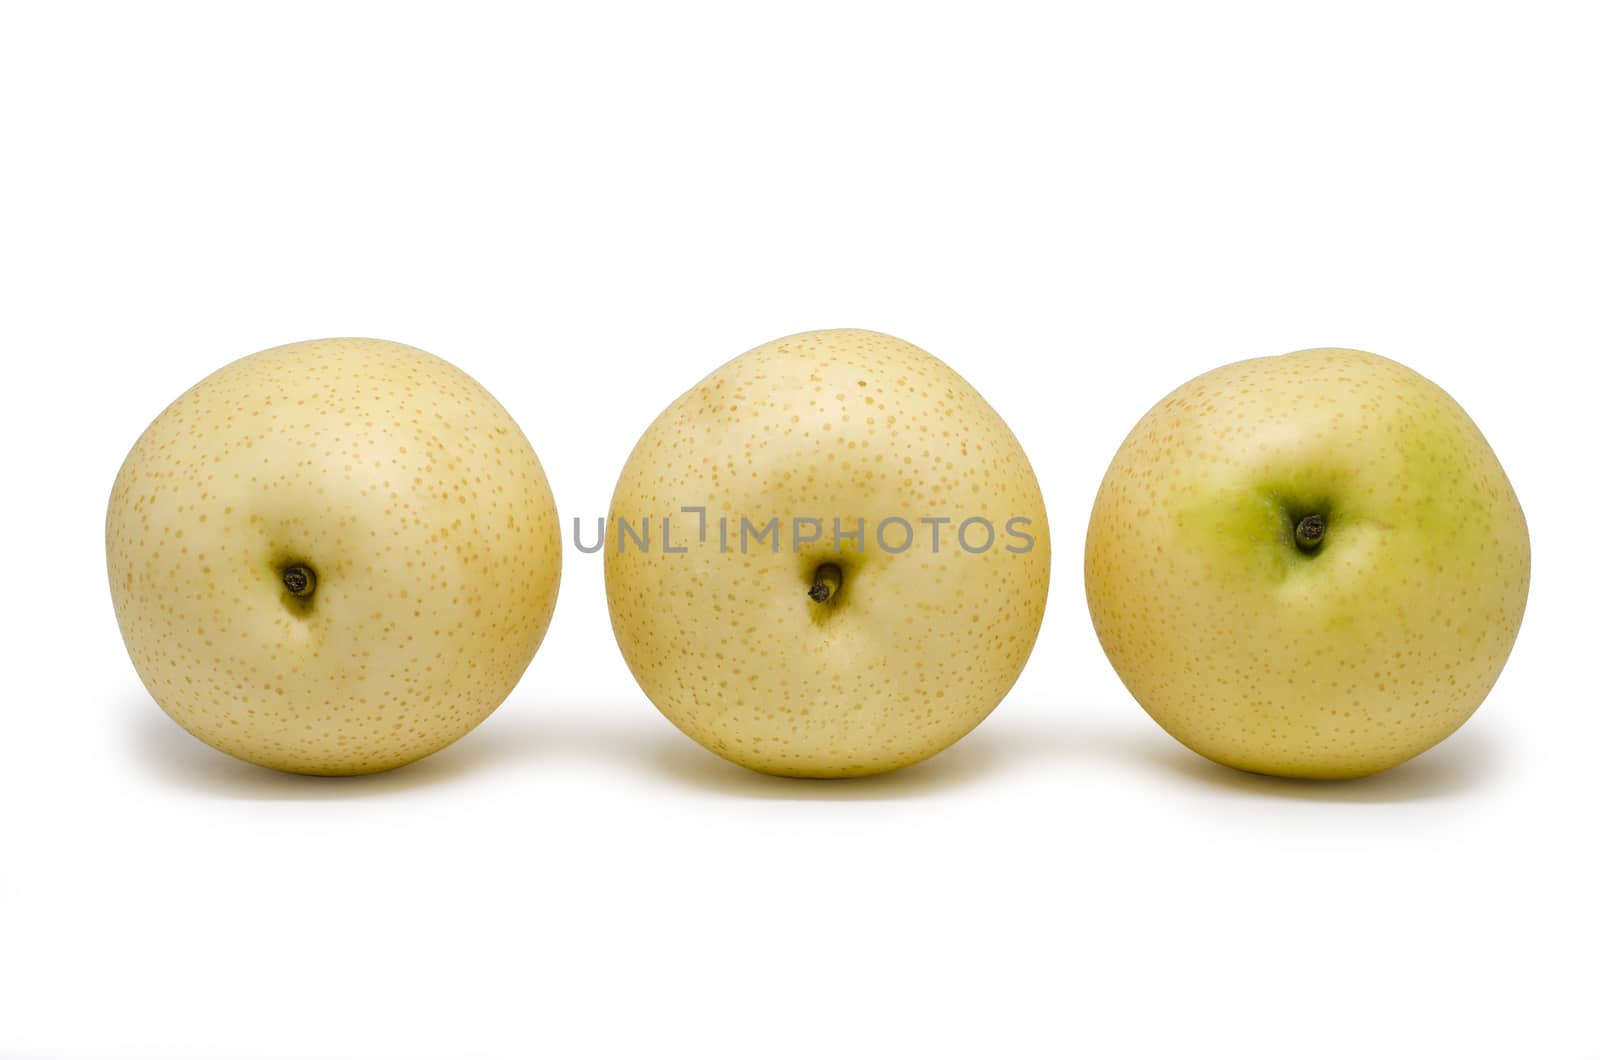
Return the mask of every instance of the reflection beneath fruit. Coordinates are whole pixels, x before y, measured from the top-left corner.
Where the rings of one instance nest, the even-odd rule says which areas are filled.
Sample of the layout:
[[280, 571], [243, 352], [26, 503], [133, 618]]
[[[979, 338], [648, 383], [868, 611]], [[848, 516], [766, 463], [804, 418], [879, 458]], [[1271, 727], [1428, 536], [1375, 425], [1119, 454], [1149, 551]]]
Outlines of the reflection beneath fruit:
[[254, 800], [328, 800], [371, 797], [439, 784], [480, 767], [483, 754], [469, 746], [477, 730], [442, 751], [404, 767], [380, 773], [342, 777], [309, 776], [278, 772], [237, 760], [202, 743], [164, 715], [155, 703], [146, 699], [123, 708], [134, 756], [145, 764], [154, 779], [206, 795]]
[[1073, 707], [1002, 710], [950, 749], [916, 766], [877, 776], [842, 780], [811, 780], [765, 776], [721, 760], [674, 729], [644, 703], [575, 705], [520, 702], [516, 698], [456, 744], [401, 769], [367, 776], [324, 778], [278, 773], [232, 759], [188, 735], [146, 698], [123, 708], [131, 754], [157, 782], [210, 796], [251, 800], [329, 800], [382, 797], [446, 784], [515, 783], [530, 772], [567, 774], [550, 782], [572, 787], [573, 798], [581, 800], [583, 786], [608, 782], [594, 770], [625, 774], [632, 783], [724, 797], [777, 800], [848, 801], [957, 797], [976, 789], [1018, 782], [1037, 788], [1060, 774], [1064, 795], [1079, 799], [1085, 787], [1117, 782], [1104, 773], [1122, 773], [1121, 783], [1155, 784], [1189, 797], [1199, 794], [1232, 799], [1274, 798], [1315, 802], [1387, 803], [1449, 797], [1488, 788], [1504, 765], [1504, 746], [1487, 727], [1470, 725], [1424, 755], [1384, 773], [1356, 781], [1303, 781], [1247, 774], [1216, 765], [1182, 747], [1137, 713], [1113, 719], [1073, 717]]
[[958, 789], [1004, 771], [1005, 756], [992, 740], [983, 739], [975, 733], [934, 757], [916, 765], [885, 773], [860, 778], [816, 779], [774, 776], [758, 773], [719, 758], [684, 736], [660, 743], [652, 757], [652, 765], [673, 781], [720, 794], [741, 797], [786, 800], [857, 801], [915, 797]]
[[1214, 763], [1169, 739], [1162, 746], [1149, 748], [1145, 764], [1190, 785], [1198, 785], [1220, 793], [1252, 798], [1264, 797], [1335, 803], [1392, 803], [1449, 797], [1487, 788], [1504, 765], [1504, 747], [1492, 734], [1470, 724], [1430, 750], [1405, 763], [1369, 777], [1351, 780], [1307, 780], [1247, 773]]

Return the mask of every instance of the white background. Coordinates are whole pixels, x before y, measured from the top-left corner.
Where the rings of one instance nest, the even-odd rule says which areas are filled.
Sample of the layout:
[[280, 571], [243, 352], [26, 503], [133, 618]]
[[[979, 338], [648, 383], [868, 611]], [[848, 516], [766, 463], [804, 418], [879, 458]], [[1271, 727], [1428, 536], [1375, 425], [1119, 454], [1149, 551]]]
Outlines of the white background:
[[[9, 1057], [992, 1056], [1600, 1057], [1596, 826], [1594, 362], [1600, 273], [1597, 23], [1585, 4], [1101, 4], [1066, 6], [647, 6], [13, 5], [0, 16], [0, 357], [4, 357], [4, 682], [0, 777], [0, 1053]], [[342, 782], [275, 775], [220, 756], [177, 729], [143, 692], [120, 644], [105, 582], [101, 520], [115, 470], [140, 430], [178, 393], [229, 359], [290, 340], [355, 333], [404, 340], [452, 360], [501, 398], [541, 453], [565, 519], [600, 515], [631, 443], [667, 402], [726, 359], [784, 333], [833, 326], [868, 326], [907, 338], [953, 364], [1004, 414], [1034, 460], [1051, 510], [1056, 561], [1048, 614], [1033, 662], [997, 714], [954, 750], [903, 774], [845, 784], [770, 780], [723, 763], [675, 732], [636, 690], [608, 629], [600, 559], [571, 550], [552, 631], [522, 684], [494, 717], [451, 749], [393, 774]], [[1127, 429], [1172, 386], [1229, 360], [1337, 343], [1402, 359], [1446, 387], [1477, 419], [1517, 487], [1532, 526], [1536, 571], [1525, 625], [1505, 675], [1476, 719], [1439, 749], [1374, 780], [1324, 786], [1247, 777], [1204, 763], [1162, 734], [1123, 690], [1095, 641], [1081, 594], [1082, 532], [1101, 473]]]

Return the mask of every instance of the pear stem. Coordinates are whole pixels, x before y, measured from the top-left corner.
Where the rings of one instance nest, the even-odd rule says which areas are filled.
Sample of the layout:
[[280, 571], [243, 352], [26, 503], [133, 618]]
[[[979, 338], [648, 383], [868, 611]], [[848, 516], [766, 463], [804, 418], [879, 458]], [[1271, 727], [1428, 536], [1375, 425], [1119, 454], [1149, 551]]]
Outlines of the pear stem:
[[315, 589], [316, 579], [314, 572], [304, 565], [297, 564], [285, 568], [282, 573], [282, 579], [285, 587], [292, 595], [303, 598], [310, 596]]
[[842, 583], [842, 573], [837, 565], [831, 564], [823, 564], [817, 568], [813, 575], [813, 582], [808, 591], [809, 598], [817, 603], [824, 603], [839, 591]]
[[1326, 520], [1322, 515], [1314, 513], [1303, 517], [1295, 528], [1295, 543], [1302, 552], [1309, 553], [1316, 551], [1323, 541], [1326, 530]]

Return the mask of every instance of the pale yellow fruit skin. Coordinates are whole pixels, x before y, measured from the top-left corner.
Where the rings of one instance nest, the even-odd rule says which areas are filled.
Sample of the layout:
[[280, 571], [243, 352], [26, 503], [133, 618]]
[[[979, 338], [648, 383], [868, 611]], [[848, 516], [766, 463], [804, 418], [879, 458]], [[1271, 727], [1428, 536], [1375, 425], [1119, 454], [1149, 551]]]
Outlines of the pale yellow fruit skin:
[[[218, 750], [276, 770], [327, 775], [370, 773], [402, 765], [438, 750], [474, 728], [508, 696], [534, 655], [551, 619], [560, 578], [561, 544], [556, 508], [543, 469], [515, 421], [480, 385], [446, 362], [409, 346], [372, 339], [329, 339], [282, 346], [234, 361], [186, 392], [150, 425], [126, 459], [113, 488], [106, 526], [108, 568], [115, 610], [131, 659], [150, 694], [181, 726]], [[308, 608], [286, 591], [280, 569], [294, 561], [309, 563], [319, 579]]]
[[[679, 728], [716, 754], [757, 771], [793, 776], [840, 777], [874, 774], [918, 762], [957, 741], [992, 711], [1019, 676], [1039, 631], [1049, 582], [1049, 537], [1042, 496], [1024, 452], [1001, 418], [951, 368], [909, 343], [872, 331], [833, 329], [768, 342], [725, 365], [673, 403], [642, 436], [619, 477], [608, 522], [605, 573], [613, 627], [623, 655], [646, 695]], [[990, 518], [1002, 542], [984, 553], [963, 553], [946, 526], [937, 555], [926, 531], [901, 555], [883, 553], [870, 538], [879, 519], [943, 516]], [[618, 551], [617, 519], [675, 514], [681, 505], [707, 505], [709, 546], [697, 545], [697, 517], [674, 517], [673, 547], [691, 546], [687, 555]], [[777, 517], [785, 526], [781, 551], [718, 552], [717, 519]], [[806, 594], [818, 564], [838, 559], [845, 568], [845, 586], [824, 617]], [[847, 529], [866, 518], [869, 550], [835, 550], [830, 520], [837, 515]], [[796, 515], [824, 519], [823, 541], [793, 551], [787, 527]], [[1014, 516], [1031, 519], [1032, 550], [1005, 552], [1004, 521]]]
[[[1496, 456], [1469, 417], [1442, 389], [1397, 362], [1350, 349], [1318, 349], [1227, 365], [1177, 388], [1139, 422], [1113, 459], [1095, 502], [1087, 534], [1085, 577], [1090, 613], [1107, 656], [1135, 698], [1173, 737], [1204, 756], [1243, 770], [1294, 777], [1350, 779], [1389, 768], [1433, 746], [1459, 727], [1483, 701], [1507, 660], [1523, 615], [1530, 577], [1530, 545], [1523, 511]], [[1320, 550], [1305, 556], [1293, 543], [1299, 509], [1327, 511], [1328, 529]]]

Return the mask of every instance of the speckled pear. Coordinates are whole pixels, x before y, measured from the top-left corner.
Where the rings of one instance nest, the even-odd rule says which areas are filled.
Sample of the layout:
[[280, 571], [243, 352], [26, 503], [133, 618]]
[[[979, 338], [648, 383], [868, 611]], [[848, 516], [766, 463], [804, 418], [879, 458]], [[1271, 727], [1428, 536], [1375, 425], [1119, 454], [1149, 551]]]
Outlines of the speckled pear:
[[[872, 331], [836, 330], [799, 334], [758, 347], [718, 369], [668, 407], [639, 440], [616, 485], [607, 526], [605, 574], [611, 619], [624, 657], [647, 697], [679, 728], [716, 754], [757, 771], [803, 777], [863, 776], [913, 764], [956, 742], [995, 708], [1019, 676], [1040, 628], [1049, 578], [1049, 533], [1039, 485], [1019, 443], [996, 412], [950, 367], [909, 343]], [[744, 519], [761, 528], [776, 518], [779, 531], [771, 545], [739, 538]], [[656, 519], [655, 548], [644, 549], [620, 530]], [[866, 527], [861, 544], [847, 535]]]
[[507, 697], [531, 660], [551, 619], [560, 577], [561, 545], [554, 499], [535, 453], [511, 416], [476, 382], [443, 360], [405, 345], [370, 339], [328, 339], [278, 347], [230, 363], [182, 395], [151, 424], [129, 453], [113, 487], [106, 523], [108, 570], [116, 615], [135, 669], [158, 704], [190, 733], [227, 754], [277, 770], [326, 775], [369, 773], [403, 765], [446, 746], [479, 724]]
[[1140, 421], [1112, 460], [1092, 510], [1085, 551], [1085, 582], [1094, 627], [1109, 659], [1134, 697], [1165, 730], [1197, 753], [1242, 770], [1303, 778], [1353, 778], [1384, 770], [1429, 749], [1458, 728], [1483, 702], [1506, 662], [1521, 623], [1529, 586], [1530, 546], [1525, 518], [1507, 476], [1474, 422], [1442, 389], [1397, 362], [1348, 349], [1317, 349], [1228, 365], [1194, 379], [1167, 396]]

